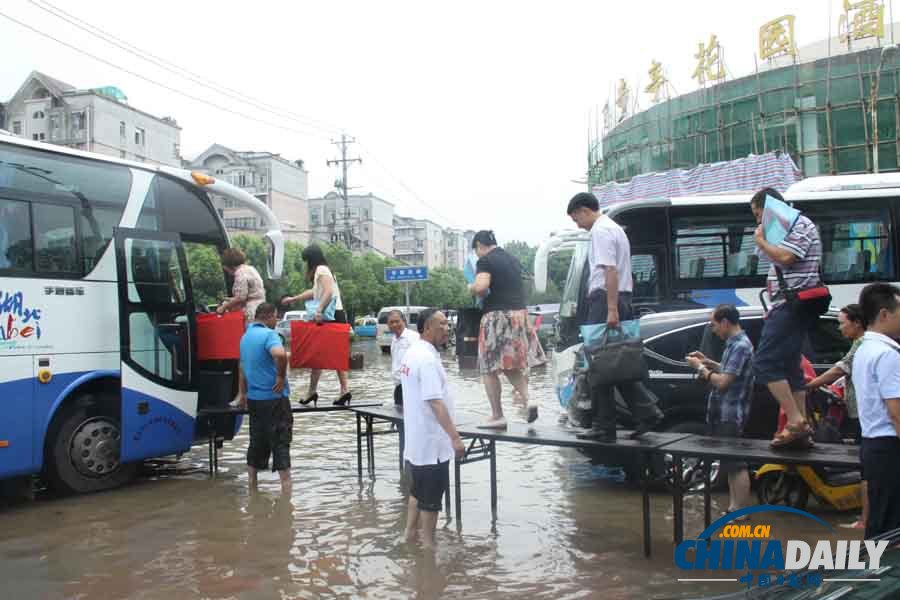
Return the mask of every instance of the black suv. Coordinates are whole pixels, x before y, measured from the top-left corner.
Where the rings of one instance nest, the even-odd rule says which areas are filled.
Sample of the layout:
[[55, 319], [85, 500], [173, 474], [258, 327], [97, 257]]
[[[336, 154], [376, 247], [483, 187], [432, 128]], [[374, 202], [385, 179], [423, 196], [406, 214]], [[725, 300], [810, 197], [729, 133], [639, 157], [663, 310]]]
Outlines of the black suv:
[[[641, 317], [640, 332], [646, 347], [659, 357], [647, 356], [649, 377], [644, 383], [657, 398], [665, 420], [656, 428], [662, 431], [704, 434], [708, 387], [697, 378], [695, 371], [684, 364], [685, 356], [692, 351], [699, 350], [714, 360], [720, 360], [725, 343], [710, 332], [708, 325], [711, 308], [649, 314]], [[808, 350], [804, 353], [820, 374], [828, 369], [849, 350], [850, 342], [842, 337], [838, 329], [837, 312], [830, 311], [820, 318], [816, 327], [809, 337]], [[770, 436], [775, 430], [777, 415], [777, 404], [763, 386], [755, 386], [750, 428], [745, 434], [752, 437]], [[764, 313], [761, 307], [739, 307], [742, 326], [756, 348], [761, 333]], [[617, 396], [619, 426], [629, 429], [634, 428], [634, 421], [623, 399]], [[620, 457], [591, 454], [592, 460], [621, 465]], [[570, 419], [576, 423], [584, 415], [574, 415], [570, 404]]]

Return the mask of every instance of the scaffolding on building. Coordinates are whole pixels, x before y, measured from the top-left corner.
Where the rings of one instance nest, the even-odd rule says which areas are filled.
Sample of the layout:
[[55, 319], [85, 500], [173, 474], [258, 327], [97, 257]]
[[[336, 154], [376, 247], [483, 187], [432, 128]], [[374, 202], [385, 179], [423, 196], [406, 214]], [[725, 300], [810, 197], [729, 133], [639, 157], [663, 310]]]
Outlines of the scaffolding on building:
[[[667, 100], [627, 118], [590, 144], [589, 185], [626, 181], [639, 174], [688, 168], [701, 164], [733, 160], [751, 155], [779, 151], [787, 153], [805, 176], [859, 173], [875, 171], [872, 151], [877, 139], [878, 172], [896, 171], [900, 162], [900, 86], [897, 59], [900, 51], [884, 53], [888, 48], [872, 48], [755, 73]], [[877, 98], [877, 132], [872, 130], [871, 99]]]

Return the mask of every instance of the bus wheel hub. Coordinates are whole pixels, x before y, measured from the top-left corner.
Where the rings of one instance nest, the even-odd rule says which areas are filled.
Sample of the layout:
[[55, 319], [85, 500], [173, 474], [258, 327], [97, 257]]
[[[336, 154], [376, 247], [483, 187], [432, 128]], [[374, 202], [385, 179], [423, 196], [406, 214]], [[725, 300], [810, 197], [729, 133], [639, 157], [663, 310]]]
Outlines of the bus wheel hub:
[[104, 477], [115, 471], [119, 466], [121, 433], [117, 424], [103, 416], [92, 418], [84, 422], [74, 433], [70, 447], [70, 456], [73, 464], [82, 475], [93, 477]]

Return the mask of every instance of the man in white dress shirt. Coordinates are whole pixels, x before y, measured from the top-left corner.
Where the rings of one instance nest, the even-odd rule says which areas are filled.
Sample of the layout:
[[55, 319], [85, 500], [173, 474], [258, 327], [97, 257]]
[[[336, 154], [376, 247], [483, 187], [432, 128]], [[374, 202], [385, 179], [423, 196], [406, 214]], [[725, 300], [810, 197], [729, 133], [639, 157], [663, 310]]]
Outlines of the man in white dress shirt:
[[440, 311], [429, 309], [420, 314], [418, 324], [420, 339], [412, 344], [406, 353], [400, 368], [404, 402], [404, 431], [405, 435], [404, 458], [409, 465], [412, 480], [408, 508], [408, 516], [405, 537], [408, 542], [414, 541], [417, 527], [421, 526], [423, 547], [430, 549], [435, 547], [434, 533], [443, 498], [449, 487], [449, 462], [451, 458], [464, 456], [464, 446], [453, 422], [454, 403], [448, 389], [447, 378], [437, 347], [443, 346], [449, 339], [449, 328], [446, 316]]
[[870, 538], [900, 527], [900, 410], [900, 347], [896, 340], [900, 335], [900, 287], [885, 283], [876, 283], [866, 286], [861, 292], [859, 302], [868, 328], [853, 358], [852, 370], [862, 436], [861, 457], [863, 477], [867, 482], [869, 509], [865, 537]]
[[388, 328], [394, 335], [391, 345], [392, 376], [395, 387], [394, 392], [394, 404], [401, 408], [403, 403], [400, 369], [404, 356], [412, 343], [419, 340], [419, 334], [407, 327], [406, 318], [402, 311], [394, 310], [389, 313], [387, 322]]

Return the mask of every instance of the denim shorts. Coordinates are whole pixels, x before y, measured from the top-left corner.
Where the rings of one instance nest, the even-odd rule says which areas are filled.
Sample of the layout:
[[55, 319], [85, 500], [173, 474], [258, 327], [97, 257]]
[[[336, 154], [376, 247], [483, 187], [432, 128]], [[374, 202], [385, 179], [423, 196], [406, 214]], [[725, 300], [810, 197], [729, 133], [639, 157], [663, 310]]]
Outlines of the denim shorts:
[[802, 310], [798, 310], [787, 304], [781, 304], [770, 311], [765, 319], [758, 346], [754, 355], [753, 370], [756, 383], [765, 384], [786, 379], [792, 391], [804, 390], [805, 382], [801, 362], [801, 356], [810, 330], [816, 323], [817, 317]]

